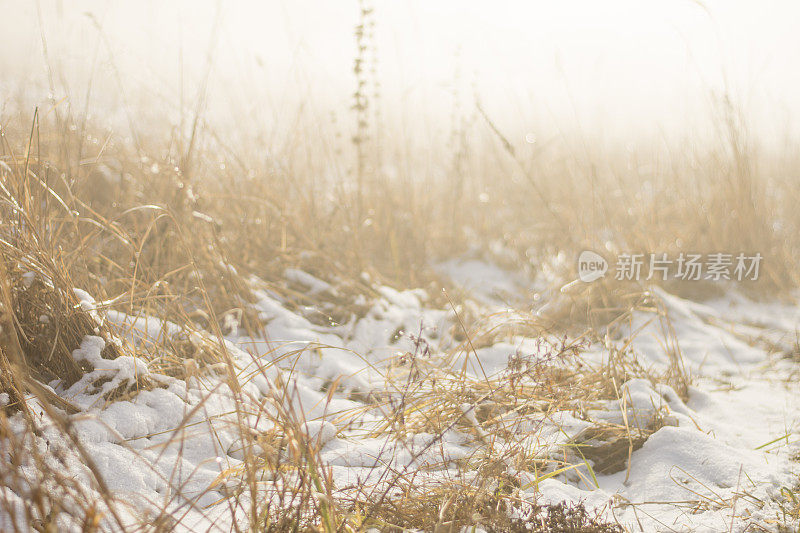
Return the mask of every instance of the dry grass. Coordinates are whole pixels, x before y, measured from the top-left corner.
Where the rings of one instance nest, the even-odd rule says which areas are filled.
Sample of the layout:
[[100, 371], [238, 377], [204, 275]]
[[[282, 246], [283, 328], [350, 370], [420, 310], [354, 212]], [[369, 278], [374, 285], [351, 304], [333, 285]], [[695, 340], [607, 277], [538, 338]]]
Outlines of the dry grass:
[[[150, 135], [128, 138], [97, 129], [73, 111], [33, 114], [24, 108], [6, 118], [0, 150], [0, 262], [2, 350], [0, 390], [10, 396], [0, 415], [0, 506], [19, 530], [55, 531], [66, 524], [89, 532], [102, 528], [167, 530], [177, 524], [165, 509], [124, 528], [118, 510], [126, 507], [108, 490], [71, 429], [70, 415], [78, 410], [43, 385], [57, 379], [68, 387], [87, 372], [70, 356], [87, 334], [108, 340], [105, 359], [131, 355], [147, 360], [153, 372], [185, 379], [221, 375], [237, 402], [232, 421], [241, 438], [242, 465], [224, 472], [212, 488], [224, 494], [225, 504], [261, 531], [360, 531], [365, 529], [451, 531], [477, 524], [491, 531], [609, 532], [622, 530], [579, 507], [540, 506], [524, 501], [507, 465], [536, 472], [538, 480], [561, 475], [591, 483], [595, 473], [623, 471], [630, 455], [664, 421], [654, 418], [637, 427], [598, 423], [552, 454], [528, 445], [500, 447], [499, 438], [514, 437], [520, 417], [543, 420], [558, 410], [583, 415], [598, 402], [620, 399], [619, 385], [636, 376], [667, 384], [685, 399], [690, 381], [666, 311], [642, 283], [606, 281], [576, 285], [576, 255], [585, 248], [606, 252], [762, 252], [762, 279], [744, 288], [755, 296], [779, 296], [797, 287], [800, 278], [793, 260], [800, 248], [796, 192], [785, 184], [800, 168], [788, 155], [759, 155], [733, 105], [723, 100], [719, 121], [722, 143], [705, 151], [650, 152], [575, 154], [565, 138], [536, 153], [510, 142], [477, 104], [452, 146], [432, 147], [428, 158], [406, 153], [405, 146], [379, 145], [369, 79], [356, 62], [358, 139], [342, 148], [309, 130], [296, 132], [301, 141], [278, 147], [266, 161], [259, 146], [230, 143], [195, 111], [191, 136], [152, 124]], [[369, 434], [402, 444], [418, 432], [434, 435], [421, 456], [452, 429], [469, 436], [476, 450], [449, 480], [419, 480], [406, 469], [388, 469], [377, 483], [340, 495], [300, 412], [292, 409], [290, 383], [273, 382], [266, 398], [246, 397], [224, 337], [235, 324], [255, 339], [263, 333], [264, 320], [254, 307], [255, 291], [266, 288], [317, 325], [342, 324], [364, 315], [380, 284], [429, 290], [431, 307], [459, 309], [454, 324], [459, 345], [435, 354], [419, 339], [415, 352], [398, 355], [390, 366], [385, 391], [350, 394], [363, 405], [360, 412], [340, 415], [355, 419], [366, 411], [382, 418]], [[523, 310], [502, 323], [475, 315], [440, 291], [443, 281], [431, 267], [439, 260], [472, 251], [499, 249], [516, 269], [547, 270], [556, 290], [543, 296], [548, 306], [536, 315]], [[672, 366], [661, 376], [640, 367], [621, 330], [634, 312], [649, 313], [660, 325]], [[542, 338], [544, 357], [511, 356], [505, 375], [479, 379], [466, 374], [467, 363], [479, 348], [522, 333]], [[122, 340], [124, 332], [102, 320], [108, 309], [172, 322], [180, 331], [140, 345]], [[30, 409], [34, 405], [46, 410], [48, 425], [67, 437], [65, 450], [42, 453], [41, 421]], [[699, 299], [720, 293], [718, 284], [664, 282], [669, 291]], [[285, 274], [294, 267], [330, 283], [332, 290], [312, 293]], [[596, 367], [581, 358], [589, 341], [602, 343], [611, 355], [607, 366]], [[110, 402], [159, 385], [143, 380], [126, 383], [105, 400]], [[70, 456], [87, 465], [87, 482], [64, 475]], [[83, 308], [72, 288], [84, 288], [99, 302], [96, 309]], [[248, 427], [252, 416], [270, 421], [276, 430], [257, 434]], [[370, 47], [366, 7], [359, 44]]]
[[[656, 191], [648, 204], [639, 195], [636, 171], [612, 183], [593, 170], [606, 193], [601, 200], [567, 192], [580, 186], [579, 169], [568, 170], [544, 158], [526, 162], [506, 147], [508, 179], [496, 183], [489, 202], [473, 200], [488, 184], [473, 181], [470, 192], [451, 199], [447, 182], [422, 183], [372, 176], [370, 193], [283, 185], [303, 178], [284, 169], [257, 169], [237, 160], [238, 170], [220, 169], [210, 152], [194, 159], [193, 176], [184, 176], [171, 153], [156, 159], [130, 153], [133, 148], [110, 141], [85, 165], [66, 157], [80, 141], [56, 125], [41, 125], [37, 119], [26, 144], [3, 146], [3, 254], [20, 355], [8, 358], [21, 361], [8, 375], [24, 377], [3, 386], [14, 398], [9, 407], [24, 405], [25, 394], [43, 395], [41, 402], [57, 401], [33, 383], [59, 379], [68, 385], [84, 373], [70, 355], [86, 333], [112, 338], [117, 334], [82, 307], [70, 288], [85, 287], [108, 309], [159, 317], [177, 324], [183, 333], [150, 345], [108, 344], [111, 359], [125, 351], [147, 359], [158, 372], [186, 378], [218, 363], [228, 366], [230, 387], [236, 392], [235, 372], [221, 339], [229, 314], [255, 338], [263, 325], [253, 307], [253, 289], [268, 288], [297, 310], [315, 309], [308, 317], [320, 324], [345, 322], [365, 311], [364, 302], [375, 297], [375, 281], [410, 287], [439, 283], [429, 266], [440, 257], [499, 240], [521, 259], [531, 256], [552, 264], [566, 284], [576, 274], [570, 261], [551, 261], [556, 249], [568, 257], [610, 230], [605, 249], [713, 250], [761, 250], [767, 257], [761, 290], [782, 291], [794, 285], [794, 269], [780, 254], [790, 254], [796, 243], [764, 230], [765, 214], [777, 210], [747, 170], [715, 164], [715, 172], [695, 177], [692, 197], [673, 176], [649, 177]], [[683, 396], [688, 382], [677, 351], [669, 375], [653, 376], [640, 368], [624, 343], [612, 342], [616, 326], [626, 321], [634, 310], [652, 312], [670, 339], [668, 317], [641, 285], [611, 281], [588, 285], [571, 285], [551, 298], [547, 313], [484, 328], [479, 317], [460, 316], [462, 344], [446, 355], [431, 358], [419, 352], [399, 357], [388, 380], [389, 396], [368, 401], [365, 407], [386, 417], [372, 433], [401, 439], [421, 431], [440, 436], [452, 428], [471, 435], [483, 452], [461, 466], [463, 475], [478, 472], [480, 482], [420, 486], [403, 471], [394, 472], [372, 489], [339, 501], [315, 445], [304, 435], [302, 414], [288, 410], [269, 414], [282, 432], [254, 437], [240, 416], [246, 462], [220, 479], [233, 503], [264, 529], [309, 528], [417, 527], [441, 531], [477, 522], [496, 530], [515, 530], [504, 510], [519, 504], [516, 488], [502, 468], [494, 472], [485, 458], [495, 453], [493, 436], [513, 435], [508, 416], [582, 409], [596, 401], [619, 398], [616, 385], [636, 376], [669, 383]], [[657, 426], [639, 428], [598, 426], [594, 433], [580, 436], [559, 459], [522, 446], [501, 452], [510, 463], [534, 467], [545, 476], [584, 467], [582, 476], [624, 469], [628, 457]], [[503, 379], [473, 380], [448, 361], [518, 332], [542, 335], [567, 331], [608, 343], [612, 356], [608, 368], [595, 368], [580, 362], [582, 341], [554, 343], [552, 355], [537, 361], [512, 360]], [[41, 503], [27, 523], [64, 511], [79, 521], [98, 522], [89, 497], [67, 484], [58, 501]], [[575, 510], [537, 508], [530, 520], [575, 522], [575, 531], [612, 530]], [[299, 268], [331, 283], [335, 290], [312, 295], [282, 274], [287, 267]], [[58, 486], [64, 480], [42, 465], [40, 474]], [[721, 215], [733, 204], [746, 211], [736, 219]], [[523, 162], [536, 180], [514, 178]], [[354, 219], [354, 205], [362, 201], [369, 216]], [[267, 495], [261, 486], [267, 478], [282, 489]], [[549, 175], [566, 176], [568, 184], [555, 189]], [[671, 289], [703, 295], [701, 284]], [[713, 187], [714, 179], [733, 180], [731, 187]], [[462, 164], [484, 164], [473, 152]], [[126, 395], [149, 384], [129, 383]], [[244, 413], [253, 407], [244, 397], [239, 405]], [[680, 197], [682, 202], [664, 202], [661, 195]], [[8, 479], [5, 486], [19, 494], [20, 487]], [[710, 231], [709, 222], [726, 222]], [[116, 505], [109, 493], [105, 507]]]

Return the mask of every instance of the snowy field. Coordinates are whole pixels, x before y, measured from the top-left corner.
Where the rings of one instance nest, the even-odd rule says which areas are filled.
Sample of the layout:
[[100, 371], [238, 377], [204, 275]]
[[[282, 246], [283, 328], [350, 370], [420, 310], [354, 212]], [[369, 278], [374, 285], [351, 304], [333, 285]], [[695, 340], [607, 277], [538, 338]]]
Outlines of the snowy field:
[[[261, 336], [247, 336], [232, 317], [225, 338], [231, 364], [187, 365], [183, 378], [160, 374], [141, 358], [122, 356], [112, 360], [102, 356], [106, 342], [154, 345], [180, 333], [178, 325], [112, 310], [77, 288], [82, 308], [118, 334], [111, 340], [87, 335], [72, 357], [93, 368], [68, 388], [56, 380], [48, 385], [81, 411], [69, 416], [72, 430], [94, 464], [87, 465], [42, 412], [36, 444], [89, 491], [99, 491], [88, 470], [93, 468], [120, 505], [101, 520], [112, 530], [166, 510], [176, 531], [228, 531], [249, 524], [253, 507], [292, 505], [276, 496], [290, 480], [269, 474], [249, 485], [242, 462], [246, 454], [263, 457], [291, 453], [275, 439], [288, 431], [278, 423], [281, 412], [292, 411], [313, 448], [332, 493], [316, 488], [311, 495], [321, 501], [387, 498], [410, 482], [417, 487], [466, 486], [505, 479], [513, 486], [517, 504], [507, 509], [524, 519], [532, 504], [580, 503], [628, 531], [771, 531], [792, 525], [785, 512], [798, 478], [796, 431], [800, 415], [796, 335], [800, 313], [794, 304], [753, 302], [733, 294], [700, 305], [652, 288], [649, 301], [604, 338], [580, 340], [497, 330], [526, 316], [505, 305], [547, 288], [543, 279], [532, 281], [480, 259], [455, 259], [437, 267], [467, 296], [459, 306], [441, 310], [428, 305], [429, 297], [423, 290], [402, 291], [380, 286], [361, 317], [344, 324], [318, 324], [300, 310], [289, 310], [278, 296], [262, 289], [254, 306], [268, 324]], [[581, 394], [548, 404], [539, 387], [548, 379], [542, 368], [572, 368], [611, 383], [612, 393]], [[309, 295], [336, 292], [332, 285], [296, 269], [284, 276]], [[464, 338], [459, 316], [469, 307], [481, 326]], [[688, 380], [683, 394], [664, 379], [678, 364]], [[147, 381], [148, 387], [125, 396], [108, 394]], [[614, 369], [622, 364], [635, 365], [624, 383]], [[77, 528], [65, 514], [58, 528]], [[17, 506], [27, 505], [20, 496], [5, 494]], [[6, 508], [1, 529], [13, 529]], [[486, 464], [498, 470], [484, 479]], [[243, 424], [255, 439], [242, 438]], [[509, 390], [521, 391], [510, 404]]]
[[463, 533], [800, 532], [800, 257], [799, 2], [789, 0], [664, 2], [571, 0], [564, 2], [238, 0], [74, 0], [0, 1], [0, 167], [0, 532], [158, 533], [167, 532]]

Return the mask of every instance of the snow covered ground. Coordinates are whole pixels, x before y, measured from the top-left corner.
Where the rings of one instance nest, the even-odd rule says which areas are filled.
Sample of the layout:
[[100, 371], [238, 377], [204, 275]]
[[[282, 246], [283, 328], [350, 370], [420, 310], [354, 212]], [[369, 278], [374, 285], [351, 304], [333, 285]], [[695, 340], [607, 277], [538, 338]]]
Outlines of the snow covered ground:
[[[516, 480], [520, 498], [536, 503], [581, 502], [631, 531], [735, 531], [774, 530], [786, 519], [780, 505], [798, 481], [796, 430], [800, 421], [799, 364], [785, 355], [794, 353], [800, 311], [793, 304], [755, 303], [735, 294], [700, 305], [653, 288], [652, 296], [666, 312], [668, 323], [656, 310], [638, 310], [613, 338], [583, 346], [579, 357], [585, 366], [603, 373], [612, 354], [633, 353], [643, 375], [662, 376], [677, 364], [674, 354], [680, 354], [684, 371], [691, 375], [687, 402], [668, 384], [640, 377], [614, 384], [618, 395], [547, 410], [518, 408], [490, 421], [480, 410], [521, 359], [532, 365], [547, 354], [558, 353], [559, 339], [541, 339], [514, 332], [475, 347], [467, 347], [453, 309], [434, 309], [424, 291], [399, 291], [383, 286], [366, 314], [345, 324], [320, 326], [286, 307], [279, 297], [263, 289], [255, 306], [267, 323], [263, 336], [251, 337], [234, 327], [225, 342], [233, 364], [218, 363], [202, 368], [187, 363], [185, 379], [157, 374], [144, 359], [126, 356], [109, 361], [101, 355], [106, 340], [88, 335], [72, 356], [94, 368], [75, 384], [49, 383], [55, 392], [83, 410], [71, 417], [73, 429], [110, 491], [126, 504], [120, 521], [132, 524], [158, 509], [168, 509], [178, 529], [227, 531], [248, 521], [248, 501], [273, 498], [278, 480], [261, 479], [259, 492], [240, 490], [244, 452], [242, 423], [257, 437], [258, 453], [271, 454], [268, 437], [283, 428], [276, 427], [277, 414], [289, 406], [304, 418], [303, 433], [319, 446], [319, 457], [332, 473], [336, 497], [355, 498], [365, 486], [378, 495], [388, 485], [413, 473], [417, 483], [473, 482], [478, 474], [471, 466], [488, 454], [498, 457], [506, 476]], [[474, 298], [465, 304], [485, 315], [484, 329], [522, 316], [505, 308], [511, 294], [523, 302], [536, 284], [486, 262], [475, 259], [445, 263], [439, 267]], [[603, 474], [594, 460], [576, 454], [575, 440], [597, 424], [647, 430], [642, 446], [624, 446], [621, 470]], [[105, 310], [80, 290], [83, 307], [116, 327], [123, 343], [155, 343], [181, 329], [158, 319]], [[453, 406], [444, 402], [436, 410], [461, 409], [437, 434], [420, 422], [424, 399], [455, 376], [475, 385], [474, 401]], [[43, 412], [40, 443], [53, 453], [70, 448]], [[311, 292], [331, 289], [327, 283], [295, 269], [285, 275]], [[76, 454], [64, 451], [66, 468], [89, 487], [88, 468]], [[108, 393], [136, 380], [150, 384], [135, 393], [114, 399]], [[408, 418], [399, 432], [395, 414], [418, 401], [417, 419]], [[441, 375], [442, 385], [418, 375]], [[251, 406], [244, 419], [236, 404]], [[26, 504], [20, 497], [9, 496], [19, 507]], [[64, 517], [61, 527], [77, 528]], [[231, 388], [232, 371], [238, 384]]]

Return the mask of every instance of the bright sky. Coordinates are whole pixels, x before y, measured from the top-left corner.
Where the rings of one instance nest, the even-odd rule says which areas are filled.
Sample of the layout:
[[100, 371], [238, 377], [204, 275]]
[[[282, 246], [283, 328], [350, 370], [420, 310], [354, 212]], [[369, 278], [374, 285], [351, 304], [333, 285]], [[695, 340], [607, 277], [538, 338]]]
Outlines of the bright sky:
[[[378, 70], [388, 114], [425, 114], [429, 125], [451, 115], [456, 71], [463, 107], [471, 107], [474, 89], [494, 119], [515, 133], [559, 127], [626, 140], [657, 131], [681, 132], [695, 127], [699, 116], [708, 117], [710, 95], [726, 88], [766, 136], [798, 132], [793, 123], [800, 115], [800, 2], [793, 0], [738, 1], [640, 0], [481, 1], [477, 0], [375, 0]], [[115, 68], [124, 81], [128, 98], [179, 100], [182, 85], [185, 100], [194, 100], [220, 5], [219, 37], [214, 53], [210, 107], [222, 114], [276, 116], [301, 103], [322, 110], [346, 110], [353, 87], [354, 27], [359, 17], [356, 0], [288, 0], [221, 2], [210, 0], [153, 1], [40, 0], [42, 25], [52, 59], [62, 65], [56, 77], [58, 93], [66, 80], [71, 98], [83, 98], [93, 63], [96, 84], [103, 80], [114, 86]], [[15, 77], [46, 83], [37, 4], [28, 0], [0, 0], [0, 35], [4, 35], [6, 55], [0, 59], [6, 85]], [[105, 99], [112, 105], [118, 91], [96, 91], [95, 102]], [[91, 13], [103, 27], [104, 42], [87, 14]]]

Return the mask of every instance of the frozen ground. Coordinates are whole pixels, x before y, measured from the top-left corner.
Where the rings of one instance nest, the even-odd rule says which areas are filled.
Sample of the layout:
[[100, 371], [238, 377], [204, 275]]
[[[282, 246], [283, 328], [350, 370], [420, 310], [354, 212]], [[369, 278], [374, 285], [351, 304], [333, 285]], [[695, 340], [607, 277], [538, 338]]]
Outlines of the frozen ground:
[[[641, 310], [610, 344], [627, 343], [643, 369], [656, 376], [674, 364], [668, 354], [678, 349], [693, 380], [685, 403], [670, 386], [641, 378], [618, 384], [619, 398], [559, 411], [506, 414], [502, 433], [493, 434], [475, 418], [476, 405], [462, 405], [463, 417], [439, 436], [420, 429], [399, 435], [385, 428], [393, 403], [365, 408], [366, 397], [395, 397], [412, 374], [396, 362], [396, 354], [418, 354], [425, 345], [425, 365], [461, 371], [470, 383], [490, 382], [507, 374], [509, 362], [522, 356], [536, 359], [555, 343], [512, 334], [489, 345], [458, 351], [458, 323], [452, 310], [430, 308], [424, 291], [397, 291], [383, 286], [367, 314], [344, 325], [320, 326], [289, 310], [277, 296], [263, 290], [256, 306], [268, 323], [263, 336], [253, 339], [234, 327], [226, 342], [235, 367], [218, 364], [202, 371], [188, 367], [186, 380], [155, 374], [144, 360], [127, 357], [110, 360], [102, 358], [103, 339], [87, 336], [73, 355], [95, 369], [69, 388], [55, 381], [49, 386], [84, 411], [72, 417], [74, 430], [111, 491], [127, 503], [125, 520], [136, 521], [150, 509], [168, 508], [184, 530], [231, 530], [233, 521], [244, 523], [249, 494], [239, 494], [238, 508], [228, 503], [244, 450], [234, 412], [235, 401], [249, 403], [268, 413], [276, 411], [276, 382], [285, 400], [306, 418], [304, 432], [321, 446], [320, 458], [330, 466], [338, 494], [345, 498], [359, 487], [380, 487], [399, 473], [417, 472], [419, 484], [471, 479], [470, 464], [489, 448], [500, 457], [512, 457], [504, 452], [521, 449], [542, 458], [564, 456], [575, 437], [597, 422], [637, 428], [656, 418], [662, 422], [619, 472], [603, 474], [587, 467], [591, 461], [573, 461], [573, 466], [555, 474], [526, 469], [510, 460], [502, 466], [518, 483], [522, 498], [537, 502], [582, 501], [632, 531], [741, 531], [774, 530], [785, 518], [780, 510], [781, 490], [794, 488], [798, 480], [796, 431], [800, 417], [798, 364], [784, 354], [794, 353], [800, 314], [794, 305], [754, 303], [735, 295], [700, 305], [654, 289], [654, 297], [666, 309], [673, 331], [653, 311]], [[519, 317], [503, 308], [511, 296], [523, 301], [533, 285], [529, 281], [486, 262], [474, 259], [448, 262], [439, 267], [475, 299], [471, 306], [498, 323]], [[116, 325], [125, 342], [148, 343], [178, 332], [178, 327], [155, 319], [102, 310], [87, 293], [77, 291], [85, 309]], [[147, 377], [152, 386], [129, 398], [107, 401], [106, 393], [136, 377]], [[61, 435], [42, 414], [40, 442], [50, 450], [66, 448]], [[589, 345], [582, 357], [586, 364], [602, 368], [610, 354], [609, 343]], [[296, 269], [286, 275], [312, 292], [330, 290], [328, 284]], [[255, 435], [277, 431], [269, 417], [253, 416], [245, 421]], [[77, 457], [67, 455], [66, 464], [79, 481], [88, 479], [86, 468]], [[242, 390], [231, 390], [225, 380], [233, 370]], [[268, 479], [259, 498], [271, 497]]]

